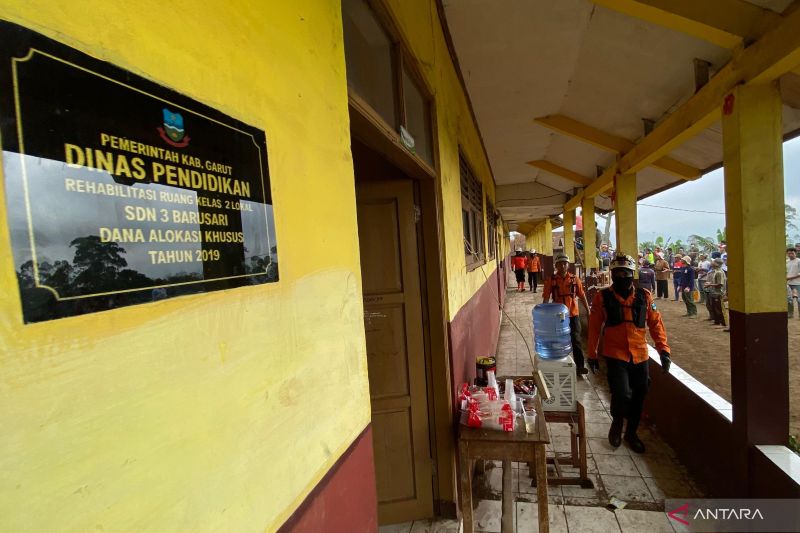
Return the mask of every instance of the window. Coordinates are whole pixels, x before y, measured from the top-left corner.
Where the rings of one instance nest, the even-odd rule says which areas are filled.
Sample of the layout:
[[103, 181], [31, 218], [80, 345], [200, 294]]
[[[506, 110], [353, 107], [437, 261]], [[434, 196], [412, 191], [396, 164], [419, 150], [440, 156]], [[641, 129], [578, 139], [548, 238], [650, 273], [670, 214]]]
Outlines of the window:
[[405, 104], [405, 126], [414, 139], [415, 143], [414, 150], [419, 156], [429, 164], [433, 166], [433, 154], [431, 136], [430, 113], [430, 106], [422, 91], [404, 67], [403, 72], [403, 97]]
[[[386, 30], [365, 0], [343, 0], [342, 7], [347, 79], [351, 92], [367, 105], [391, 128], [402, 145], [415, 154], [430, 167], [434, 167], [431, 98], [413, 71], [401, 44]], [[401, 134], [401, 129], [405, 129], [410, 138]]]
[[395, 126], [396, 122], [395, 90], [393, 52], [394, 45], [364, 0], [343, 0], [343, 25], [347, 78], [349, 86], [390, 125]]
[[468, 269], [472, 269], [485, 262], [484, 243], [483, 195], [482, 183], [475, 175], [465, 158], [460, 153], [460, 173], [461, 183], [462, 217], [466, 263]]
[[487, 234], [488, 240], [487, 247], [487, 256], [489, 260], [495, 259], [495, 253], [497, 244], [497, 217], [493, 205], [487, 197], [486, 202], [487, 224]]

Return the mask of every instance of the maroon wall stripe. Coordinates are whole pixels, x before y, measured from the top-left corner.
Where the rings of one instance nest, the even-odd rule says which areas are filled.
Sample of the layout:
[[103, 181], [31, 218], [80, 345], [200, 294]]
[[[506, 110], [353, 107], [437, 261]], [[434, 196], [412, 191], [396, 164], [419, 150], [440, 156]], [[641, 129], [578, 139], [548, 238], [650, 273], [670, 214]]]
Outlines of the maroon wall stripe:
[[788, 444], [789, 424], [788, 351], [787, 312], [757, 313], [746, 313], [730, 310], [731, 346], [731, 382], [735, 429], [737, 436], [749, 444]]
[[736, 473], [744, 468], [744, 458], [736, 454], [732, 445], [732, 424], [719, 411], [690, 389], [672, 374], [664, 374], [660, 365], [651, 360], [649, 369], [652, 382], [645, 402], [645, 419], [654, 424], [658, 434], [674, 449], [680, 460], [688, 469], [692, 477], [710, 492], [709, 496], [734, 498], [743, 496], [736, 489]]
[[789, 426], [788, 348], [786, 312], [744, 314], [731, 309], [731, 371], [734, 415], [732, 423], [671, 374], [665, 376], [657, 364], [651, 363], [652, 384], [646, 403], [646, 414], [659, 433], [675, 450], [681, 460], [714, 497], [797, 497], [798, 488], [784, 472], [761, 454], [754, 446], [758, 444], [787, 445]]
[[378, 530], [377, 499], [373, 454], [371, 424], [367, 426], [290, 517], [277, 531], [284, 533], [295, 532], [310, 533], [325, 532], [336, 533], [369, 532]]
[[[500, 326], [500, 313], [498, 301], [503, 299], [497, 292], [498, 282], [497, 277], [500, 272], [506, 273], [504, 270], [495, 269], [481, 287], [464, 305], [448, 325], [451, 371], [455, 396], [463, 382], [473, 383], [476, 371], [476, 358], [480, 356], [495, 355]], [[505, 287], [504, 281], [501, 286]]]

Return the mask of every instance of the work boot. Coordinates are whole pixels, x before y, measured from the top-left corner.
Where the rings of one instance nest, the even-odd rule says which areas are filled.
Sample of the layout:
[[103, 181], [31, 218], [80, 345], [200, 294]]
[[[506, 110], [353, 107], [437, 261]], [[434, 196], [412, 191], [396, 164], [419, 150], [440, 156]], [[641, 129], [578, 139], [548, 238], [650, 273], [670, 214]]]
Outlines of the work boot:
[[589, 373], [588, 369], [586, 367], [582, 366], [578, 367], [576, 367], [576, 374], [580, 376], [581, 375], [585, 375]]
[[640, 440], [636, 434], [625, 434], [625, 440], [628, 444], [631, 449], [635, 452], [641, 454], [645, 452], [645, 447], [644, 443]]
[[612, 420], [611, 426], [608, 435], [608, 439], [610, 444], [615, 448], [619, 447], [621, 443], [622, 432], [623, 426], [623, 418], [619, 417]]

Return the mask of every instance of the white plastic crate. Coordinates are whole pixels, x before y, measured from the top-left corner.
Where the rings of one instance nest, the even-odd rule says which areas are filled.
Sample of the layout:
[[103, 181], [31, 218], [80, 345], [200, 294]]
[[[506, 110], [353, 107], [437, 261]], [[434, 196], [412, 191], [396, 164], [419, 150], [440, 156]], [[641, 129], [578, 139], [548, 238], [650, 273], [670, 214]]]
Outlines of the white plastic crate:
[[543, 359], [536, 355], [537, 367], [541, 372], [545, 383], [549, 390], [551, 396], [549, 400], [542, 401], [543, 409], [547, 411], [574, 411], [576, 407], [576, 369], [572, 357], [567, 357], [555, 360]]

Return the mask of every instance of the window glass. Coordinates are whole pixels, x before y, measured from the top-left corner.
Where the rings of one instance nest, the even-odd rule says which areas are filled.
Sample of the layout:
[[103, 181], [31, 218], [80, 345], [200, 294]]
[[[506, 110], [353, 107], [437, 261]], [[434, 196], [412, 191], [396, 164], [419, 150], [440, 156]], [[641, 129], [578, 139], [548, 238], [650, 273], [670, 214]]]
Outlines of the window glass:
[[431, 137], [430, 116], [430, 106], [427, 100], [423, 97], [423, 93], [407, 72], [403, 68], [403, 91], [407, 128], [415, 140], [415, 152], [424, 160], [433, 166], [433, 158]]
[[348, 83], [356, 94], [368, 103], [394, 129], [397, 124], [395, 106], [392, 48], [392, 43], [364, 0], [342, 0], [343, 24], [346, 66]]
[[483, 194], [482, 184], [475, 175], [465, 158], [460, 153], [460, 172], [462, 207], [462, 219], [463, 223], [466, 261], [467, 268], [471, 269], [485, 263], [484, 243]]

